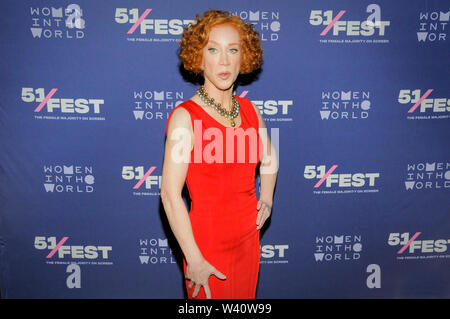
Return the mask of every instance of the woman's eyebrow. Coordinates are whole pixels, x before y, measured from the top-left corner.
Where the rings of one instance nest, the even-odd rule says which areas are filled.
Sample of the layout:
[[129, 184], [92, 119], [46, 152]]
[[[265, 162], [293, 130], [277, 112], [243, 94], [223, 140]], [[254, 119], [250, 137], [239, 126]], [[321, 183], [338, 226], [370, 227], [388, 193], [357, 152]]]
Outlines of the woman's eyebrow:
[[[220, 45], [219, 43], [213, 40], [209, 40], [208, 44], [210, 42], [211, 42], [215, 44]], [[232, 43], [228, 44], [228, 46], [237, 45], [239, 45], [239, 43]]]

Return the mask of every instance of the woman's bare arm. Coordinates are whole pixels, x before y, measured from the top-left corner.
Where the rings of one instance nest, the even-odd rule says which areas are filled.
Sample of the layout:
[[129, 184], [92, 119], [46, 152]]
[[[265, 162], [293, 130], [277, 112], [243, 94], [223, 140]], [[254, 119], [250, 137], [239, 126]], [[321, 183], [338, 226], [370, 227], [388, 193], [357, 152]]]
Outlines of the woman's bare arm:
[[278, 158], [274, 146], [273, 146], [268, 133], [267, 128], [258, 108], [252, 103], [259, 120], [259, 131], [263, 144], [263, 152], [260, 167], [260, 196], [256, 207], [258, 211], [256, 222], [256, 226], [258, 230], [262, 228], [265, 222], [271, 215], [273, 203], [274, 190], [276, 182], [278, 169]]
[[202, 261], [203, 257], [195, 241], [187, 209], [181, 195], [185, 182], [189, 163], [182, 156], [183, 151], [189, 154], [193, 145], [193, 139], [192, 126], [189, 113], [181, 107], [173, 111], [168, 126], [167, 138], [165, 146], [162, 174], [161, 195], [162, 202], [171, 228], [183, 252], [188, 263], [194, 263]]
[[264, 145], [263, 150], [263, 155], [261, 160], [260, 169], [260, 181], [261, 185], [260, 196], [260, 200], [264, 201], [272, 206], [273, 201], [274, 189], [276, 182], [278, 171], [278, 157], [275, 149], [268, 134], [266, 125], [260, 113], [259, 108], [252, 103], [258, 116], [259, 122], [260, 134]]
[[161, 197], [170, 226], [182, 250], [187, 262], [186, 275], [186, 279], [190, 279], [189, 290], [195, 283], [195, 288], [192, 296], [195, 298], [203, 286], [207, 298], [211, 299], [211, 294], [208, 282], [210, 275], [214, 275], [220, 279], [225, 280], [226, 276], [219, 271], [205, 259], [195, 241], [189, 216], [186, 206], [181, 196], [181, 193], [185, 183], [190, 158], [190, 154], [193, 147], [194, 137], [190, 116], [186, 109], [180, 108], [174, 110], [169, 121], [165, 149], [162, 174]]

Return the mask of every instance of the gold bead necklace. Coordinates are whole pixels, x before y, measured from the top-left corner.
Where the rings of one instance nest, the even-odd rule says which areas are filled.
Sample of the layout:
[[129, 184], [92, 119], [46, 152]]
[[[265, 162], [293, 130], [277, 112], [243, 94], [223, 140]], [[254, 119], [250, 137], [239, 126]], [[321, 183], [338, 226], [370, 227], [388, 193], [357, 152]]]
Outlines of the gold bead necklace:
[[228, 111], [222, 107], [220, 103], [216, 103], [214, 102], [214, 98], [208, 96], [208, 95], [203, 85], [198, 90], [197, 88], [197, 93], [205, 104], [212, 107], [222, 116], [230, 120], [232, 128], [236, 126], [235, 120], [234, 120], [239, 114], [239, 103], [236, 98], [232, 94], [232, 110]]

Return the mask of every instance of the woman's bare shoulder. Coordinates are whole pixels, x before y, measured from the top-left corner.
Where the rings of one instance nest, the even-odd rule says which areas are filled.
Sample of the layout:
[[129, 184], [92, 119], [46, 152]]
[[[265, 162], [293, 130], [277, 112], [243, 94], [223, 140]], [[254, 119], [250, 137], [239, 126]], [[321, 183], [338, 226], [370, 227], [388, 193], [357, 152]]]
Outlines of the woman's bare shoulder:
[[183, 104], [178, 105], [170, 114], [168, 130], [170, 131], [171, 129], [179, 127], [192, 128], [191, 117], [190, 113], [184, 102]]
[[250, 103], [253, 107], [256, 114], [258, 118], [259, 123], [259, 127], [266, 127], [265, 124], [265, 122], [262, 116], [261, 111], [258, 106], [257, 106], [252, 102], [249, 100]]

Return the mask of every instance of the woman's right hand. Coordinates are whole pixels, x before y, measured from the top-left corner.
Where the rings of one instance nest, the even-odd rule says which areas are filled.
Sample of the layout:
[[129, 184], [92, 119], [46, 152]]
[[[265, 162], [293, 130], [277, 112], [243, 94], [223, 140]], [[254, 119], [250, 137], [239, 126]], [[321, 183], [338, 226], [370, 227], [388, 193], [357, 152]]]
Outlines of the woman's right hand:
[[208, 282], [210, 275], [214, 275], [221, 280], [225, 280], [226, 276], [212, 266], [209, 262], [203, 259], [198, 262], [187, 263], [186, 274], [186, 279], [191, 280], [188, 287], [190, 290], [195, 283], [195, 288], [192, 297], [195, 298], [200, 290], [201, 286], [203, 286], [205, 293], [207, 299], [211, 299], [211, 293], [209, 287]]

